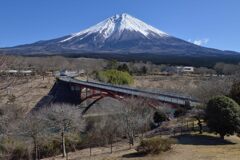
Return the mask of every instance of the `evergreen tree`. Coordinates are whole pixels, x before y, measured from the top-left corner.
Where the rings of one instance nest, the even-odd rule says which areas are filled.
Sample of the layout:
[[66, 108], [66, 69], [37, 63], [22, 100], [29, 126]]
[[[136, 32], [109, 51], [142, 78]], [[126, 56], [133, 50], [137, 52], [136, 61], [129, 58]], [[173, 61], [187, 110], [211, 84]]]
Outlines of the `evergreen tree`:
[[224, 138], [224, 136], [227, 135], [232, 135], [239, 130], [240, 126], [240, 108], [238, 104], [233, 100], [232, 99], [225, 96], [220, 96], [213, 98], [208, 102], [206, 110], [206, 119], [207, 125], [211, 131], [218, 133], [223, 140]]

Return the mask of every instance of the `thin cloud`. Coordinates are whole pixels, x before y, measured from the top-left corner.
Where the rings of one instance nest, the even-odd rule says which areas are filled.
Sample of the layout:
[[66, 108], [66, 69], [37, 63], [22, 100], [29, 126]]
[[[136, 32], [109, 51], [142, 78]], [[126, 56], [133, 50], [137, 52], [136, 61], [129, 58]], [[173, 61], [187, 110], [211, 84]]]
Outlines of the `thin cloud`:
[[208, 44], [209, 40], [208, 38], [203, 38], [205, 39], [199, 39], [193, 40], [189, 39], [188, 41], [196, 45], [203, 46], [207, 44]]

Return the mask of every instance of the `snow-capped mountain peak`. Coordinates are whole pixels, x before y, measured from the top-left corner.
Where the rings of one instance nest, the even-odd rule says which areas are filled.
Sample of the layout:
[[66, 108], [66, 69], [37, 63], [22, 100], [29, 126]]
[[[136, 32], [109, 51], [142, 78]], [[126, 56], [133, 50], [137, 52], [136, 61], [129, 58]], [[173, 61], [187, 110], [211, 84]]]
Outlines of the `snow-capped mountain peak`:
[[[203, 56], [215, 56], [229, 54], [236, 54], [232, 52], [227, 52], [215, 49], [201, 47], [181, 39], [167, 34], [147, 24], [142, 21], [127, 14], [123, 13], [124, 14], [118, 14], [107, 19], [99, 23], [98, 24], [80, 32], [48, 40], [40, 41], [30, 44], [22, 45], [10, 48], [0, 49], [0, 53], [29, 54], [55, 54], [78, 55], [82, 54], [95, 57], [101, 55], [108, 58], [127, 60], [128, 55], [131, 61], [133, 58], [140, 59], [145, 61], [149, 59], [149, 58], [154, 61], [159, 58], [162, 62], [166, 60], [156, 56], [161, 55], [177, 55], [177, 60], [181, 54], [181, 56], [192, 56], [196, 57]], [[184, 58], [182, 62], [187, 62]], [[135, 55], [136, 52], [138, 56]]]
[[118, 14], [107, 19], [99, 23], [98, 24], [87, 29], [77, 33], [75, 33], [71, 35], [65, 39], [60, 41], [61, 42], [66, 42], [73, 39], [78, 38], [81, 40], [88, 36], [92, 34], [101, 35], [105, 40], [109, 38], [118, 39], [119, 39], [124, 31], [130, 31], [139, 33], [143, 36], [147, 38], [148, 38], [150, 34], [152, 36], [165, 37], [169, 36], [168, 34], [161, 31], [145, 23], [140, 20], [129, 15], [125, 13], [121, 14]]

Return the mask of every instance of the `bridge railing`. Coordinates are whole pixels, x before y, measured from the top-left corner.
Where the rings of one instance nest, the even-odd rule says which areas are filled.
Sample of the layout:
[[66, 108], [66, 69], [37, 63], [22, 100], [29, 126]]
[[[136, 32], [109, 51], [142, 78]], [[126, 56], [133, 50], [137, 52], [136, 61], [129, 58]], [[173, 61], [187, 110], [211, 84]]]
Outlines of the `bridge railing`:
[[189, 99], [197, 101], [197, 100], [190, 96], [182, 96], [176, 93], [165, 92], [153, 90], [145, 90], [137, 88], [128, 87], [128, 86], [115, 85], [108, 83], [104, 83], [93, 81], [88, 81], [88, 83], [94, 84], [98, 84], [100, 85], [114, 88], [118, 88], [125, 89], [138, 92], [142, 92], [147, 93], [159, 95], [170, 96], [176, 98]]
[[157, 99], [162, 101], [175, 103], [183, 105], [187, 102], [185, 101], [189, 101], [190, 105], [197, 105], [199, 102], [191, 97], [176, 95], [178, 94], [171, 94], [164, 92], [148, 91], [135, 88], [133, 88], [125, 86], [114, 85], [106, 83], [103, 83], [91, 81], [84, 81], [73, 79], [69, 77], [59, 77], [59, 79], [65, 81], [82, 85], [87, 85], [85, 86], [93, 87], [97, 88], [104, 89], [121, 93], [125, 93], [126, 94], [140, 96]]

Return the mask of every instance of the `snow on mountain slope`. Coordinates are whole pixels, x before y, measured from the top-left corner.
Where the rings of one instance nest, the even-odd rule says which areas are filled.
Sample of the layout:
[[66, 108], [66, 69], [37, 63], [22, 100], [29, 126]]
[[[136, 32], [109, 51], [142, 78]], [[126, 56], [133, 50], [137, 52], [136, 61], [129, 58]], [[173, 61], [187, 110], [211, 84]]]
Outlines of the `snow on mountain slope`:
[[150, 38], [149, 35], [153, 35], [161, 37], [165, 37], [169, 36], [169, 35], [145, 23], [125, 13], [120, 15], [116, 15], [105, 20], [99, 23], [98, 24], [78, 33], [73, 34], [69, 37], [65, 39], [60, 41], [61, 42], [65, 42], [70, 40], [74, 38], [80, 37], [79, 41], [83, 39], [91, 34], [100, 34], [105, 38], [103, 39], [107, 39], [114, 36], [115, 38], [113, 39], [115, 39], [119, 38], [124, 31], [133, 31], [139, 33], [140, 33], [147, 38]]
[[80, 32], [54, 39], [42, 41], [39, 41], [35, 43], [18, 46], [9, 48], [1, 49], [0, 53], [29, 54], [89, 54], [94, 53], [123, 54], [127, 53], [130, 54], [139, 53], [159, 55], [175, 55], [200, 56], [212, 56], [230, 54], [230, 52], [225, 52], [220, 50], [202, 47], [170, 35], [151, 26], [136, 18], [124, 13], [125, 14], [116, 15], [109, 18], [99, 23], [98, 24]]

